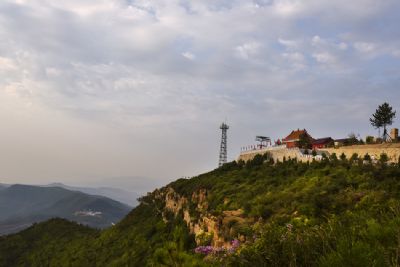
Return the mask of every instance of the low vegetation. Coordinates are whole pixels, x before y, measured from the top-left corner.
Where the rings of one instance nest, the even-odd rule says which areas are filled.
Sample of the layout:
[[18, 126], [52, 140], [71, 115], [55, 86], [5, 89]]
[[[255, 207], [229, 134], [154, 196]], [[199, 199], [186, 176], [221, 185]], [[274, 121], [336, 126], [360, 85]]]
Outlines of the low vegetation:
[[258, 155], [251, 161], [229, 163], [215, 170], [191, 179], [179, 179], [166, 187], [171, 187], [181, 196], [190, 199], [193, 193], [206, 189], [207, 195], [207, 212], [219, 217], [225, 211], [242, 209], [246, 224], [232, 220], [225, 226], [232, 229], [225, 233], [225, 238], [234, 244], [231, 249], [222, 250], [209, 243], [205, 235], [203, 244], [196, 244], [194, 237], [189, 231], [181, 213], [176, 216], [165, 209], [165, 202], [156, 196], [166, 188], [143, 197], [140, 205], [116, 226], [101, 232], [61, 220], [53, 220], [37, 225], [17, 234], [0, 238], [0, 266], [399, 266], [400, 256], [400, 165], [389, 164], [384, 160], [371, 164], [368, 160], [360, 159], [355, 155], [349, 159], [339, 156], [324, 159], [320, 162], [302, 163], [290, 160], [273, 164], [267, 155], [263, 156]]

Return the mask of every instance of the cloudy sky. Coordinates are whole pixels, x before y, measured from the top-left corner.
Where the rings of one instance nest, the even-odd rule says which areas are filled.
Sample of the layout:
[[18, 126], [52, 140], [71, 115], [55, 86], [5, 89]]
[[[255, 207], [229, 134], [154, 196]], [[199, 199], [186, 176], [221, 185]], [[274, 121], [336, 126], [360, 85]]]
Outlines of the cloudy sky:
[[161, 184], [183, 176], [190, 176], [212, 169], [217, 165], [220, 136], [219, 125], [224, 119], [229, 123], [228, 158], [235, 159], [242, 146], [254, 143], [254, 135], [266, 135], [276, 138], [284, 136], [293, 129], [307, 128], [314, 137], [344, 137], [353, 132], [362, 136], [376, 132], [369, 124], [368, 119], [378, 105], [386, 100], [400, 112], [400, 2], [396, 0], [171, 0], [146, 1], [141, 0], [1, 0], [0, 5], [0, 182], [41, 183], [59, 181], [71, 184], [97, 184], [108, 183], [117, 177], [135, 177], [132, 181]]

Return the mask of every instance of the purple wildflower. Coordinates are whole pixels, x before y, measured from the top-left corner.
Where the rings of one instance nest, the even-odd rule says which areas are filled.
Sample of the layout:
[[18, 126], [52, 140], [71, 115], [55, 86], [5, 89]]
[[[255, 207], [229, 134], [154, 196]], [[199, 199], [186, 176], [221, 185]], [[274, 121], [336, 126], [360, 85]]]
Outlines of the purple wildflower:
[[211, 246], [200, 246], [196, 248], [195, 249], [195, 253], [207, 255], [213, 252], [213, 247]]
[[240, 241], [236, 239], [235, 239], [231, 241], [231, 247], [228, 249], [227, 249], [223, 247], [202, 246], [195, 248], [194, 252], [198, 254], [208, 255], [211, 254], [215, 254], [215, 255], [228, 252], [229, 253], [234, 253], [240, 245]]
[[231, 241], [231, 246], [236, 249], [237, 248], [240, 246], [240, 241], [237, 239], [235, 239]]
[[228, 253], [234, 253], [240, 245], [240, 241], [236, 239], [235, 239], [231, 241], [231, 247], [228, 249], [227, 250]]

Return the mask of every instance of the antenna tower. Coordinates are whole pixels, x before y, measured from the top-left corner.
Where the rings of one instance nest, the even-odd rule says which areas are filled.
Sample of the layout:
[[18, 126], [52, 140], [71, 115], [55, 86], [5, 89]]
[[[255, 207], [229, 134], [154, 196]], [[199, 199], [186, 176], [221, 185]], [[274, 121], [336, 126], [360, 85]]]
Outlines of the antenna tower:
[[222, 123], [220, 127], [221, 131], [222, 129], [222, 134], [220, 148], [219, 162], [219, 166], [220, 168], [223, 164], [227, 163], [227, 131], [229, 128], [229, 127], [226, 123]]

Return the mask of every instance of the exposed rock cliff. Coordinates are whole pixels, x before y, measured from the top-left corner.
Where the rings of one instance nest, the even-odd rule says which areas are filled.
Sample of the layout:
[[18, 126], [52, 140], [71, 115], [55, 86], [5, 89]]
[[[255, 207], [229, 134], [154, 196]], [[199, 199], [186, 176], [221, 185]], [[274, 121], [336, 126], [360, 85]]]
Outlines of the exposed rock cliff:
[[207, 190], [201, 189], [193, 193], [190, 199], [180, 195], [174, 191], [172, 187], [168, 187], [160, 193], [159, 197], [163, 198], [165, 202], [165, 211], [163, 211], [163, 218], [166, 222], [168, 220], [165, 212], [172, 212], [176, 218], [176, 216], [181, 216], [186, 223], [191, 233], [195, 235], [197, 245], [200, 245], [210, 244], [215, 247], [223, 247], [227, 248], [231, 247], [231, 240], [236, 238], [244, 242], [246, 238], [235, 230], [235, 226], [243, 226], [253, 222], [255, 220], [245, 217], [242, 209], [224, 211], [220, 214], [212, 214], [208, 211]]

